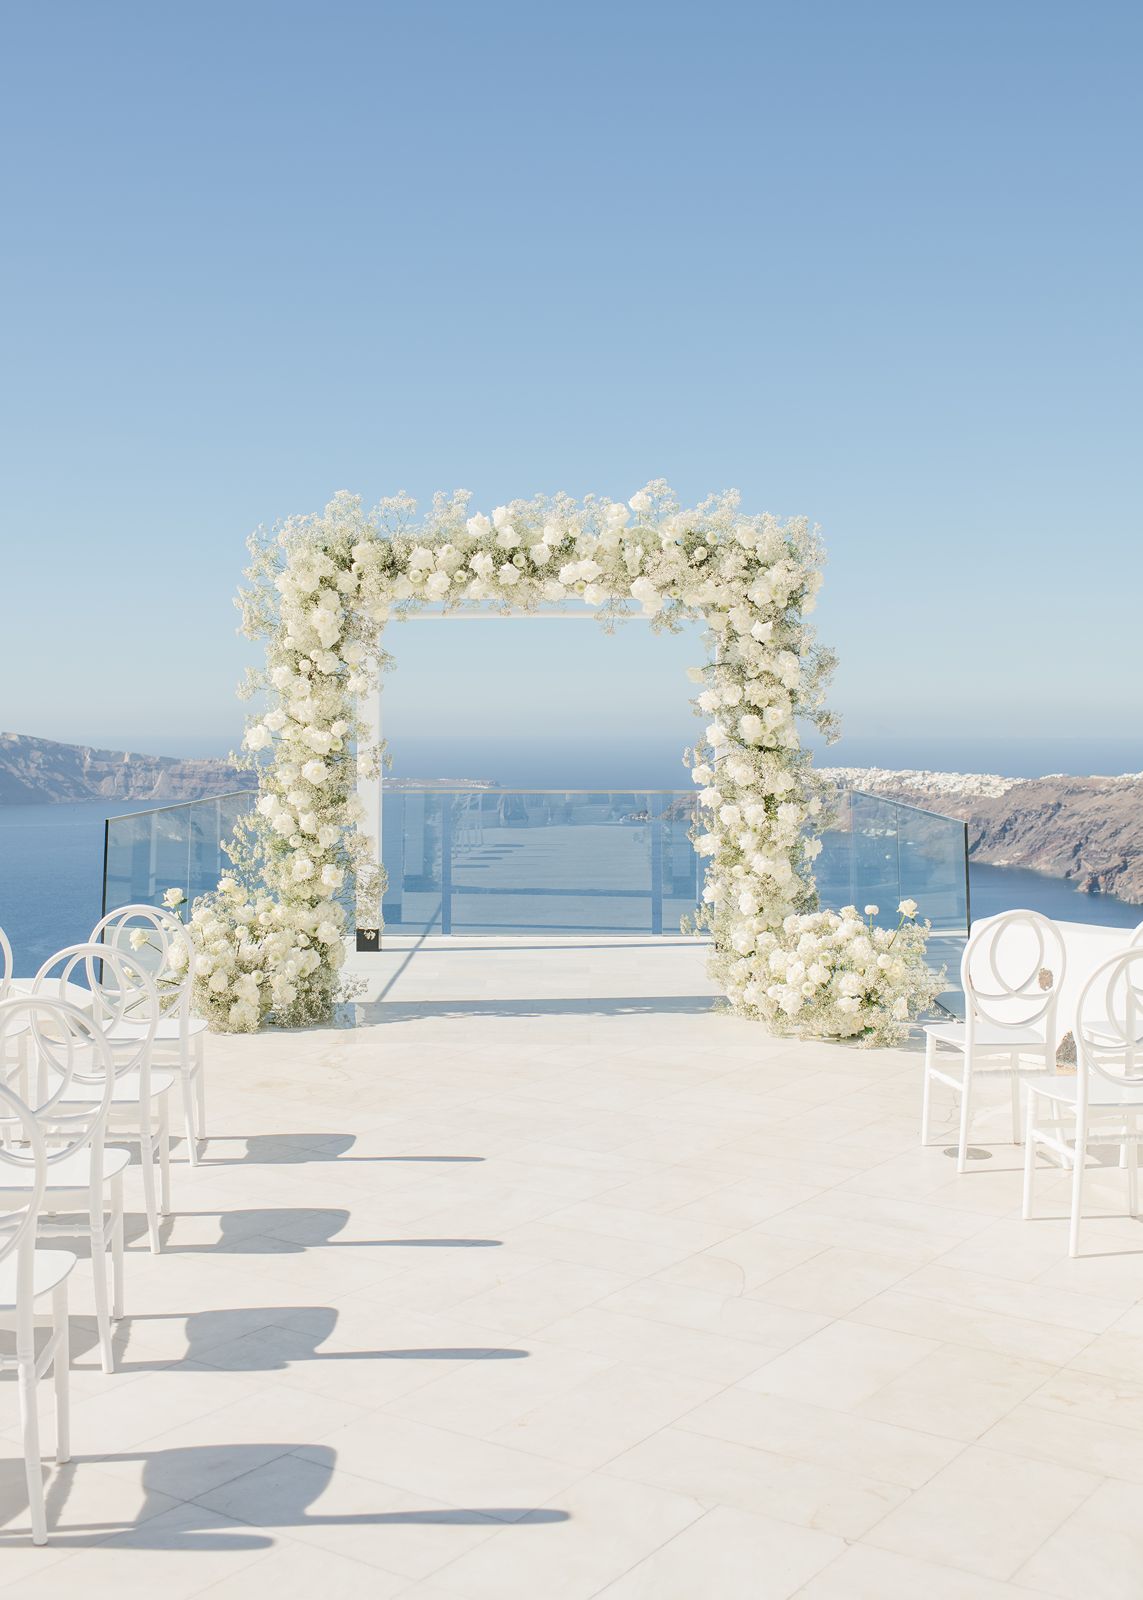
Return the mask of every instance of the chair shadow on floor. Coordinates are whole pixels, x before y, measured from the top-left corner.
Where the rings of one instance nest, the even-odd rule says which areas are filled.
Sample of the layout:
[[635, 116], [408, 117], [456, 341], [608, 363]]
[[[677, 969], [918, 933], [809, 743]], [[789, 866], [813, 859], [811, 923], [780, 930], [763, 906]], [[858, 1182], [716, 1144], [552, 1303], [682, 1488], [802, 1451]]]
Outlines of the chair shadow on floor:
[[[264, 1256], [298, 1254], [314, 1248], [363, 1249], [480, 1249], [501, 1247], [502, 1240], [487, 1238], [441, 1237], [337, 1238], [350, 1220], [350, 1210], [338, 1207], [236, 1208], [221, 1212], [181, 1210], [160, 1223], [164, 1254], [244, 1254]], [[180, 1218], [187, 1219], [213, 1217], [219, 1218], [219, 1237], [213, 1241], [184, 1244], [172, 1242]], [[145, 1244], [147, 1233], [145, 1216], [132, 1212], [125, 1218], [125, 1237], [128, 1248]]]
[[[566, 1522], [571, 1514], [561, 1509], [521, 1506], [468, 1506], [334, 1514], [315, 1510], [336, 1469], [336, 1452], [329, 1447], [296, 1443], [255, 1443], [130, 1452], [76, 1458], [62, 1467], [45, 1469], [45, 1492], [50, 1548], [90, 1548], [114, 1539], [119, 1547], [172, 1551], [266, 1550], [277, 1543], [270, 1530], [318, 1528], [465, 1525], [487, 1524], [496, 1527]], [[86, 1469], [96, 1472], [132, 1463], [142, 1465], [141, 1505], [130, 1521], [68, 1523], [68, 1505]], [[22, 1462], [4, 1463], [0, 1476], [0, 1549], [31, 1543]], [[271, 1479], [253, 1501], [234, 1501], [234, 1511], [248, 1522], [219, 1523], [228, 1513], [182, 1496], [195, 1493], [204, 1501], [228, 1502], [224, 1486], [265, 1467], [271, 1469]], [[378, 1486], [378, 1499], [392, 1492]]]
[[[299, 1362], [339, 1363], [409, 1361], [462, 1363], [527, 1359], [529, 1350], [495, 1345], [390, 1347], [373, 1349], [321, 1349], [335, 1333], [339, 1311], [332, 1306], [300, 1305], [233, 1308], [190, 1313], [150, 1314], [123, 1318], [112, 1331], [118, 1370], [128, 1373], [163, 1372], [177, 1378], [181, 1368], [195, 1370], [205, 1366], [232, 1372], [279, 1372]], [[148, 1323], [185, 1321], [186, 1350], [178, 1356], [131, 1359], [131, 1338], [137, 1329], [144, 1341]], [[93, 1319], [73, 1319], [72, 1358], [75, 1366], [98, 1366], [97, 1336]], [[385, 1311], [377, 1307], [378, 1332], [385, 1328]]]
[[[370, 1163], [453, 1164], [479, 1163], [486, 1159], [481, 1156], [464, 1154], [400, 1153], [377, 1155], [347, 1155], [357, 1142], [356, 1136], [347, 1134], [284, 1134], [210, 1136], [207, 1152], [199, 1163], [203, 1166], [324, 1163], [345, 1160]], [[240, 1144], [245, 1146], [244, 1154], [219, 1156], [212, 1153], [218, 1146]]]

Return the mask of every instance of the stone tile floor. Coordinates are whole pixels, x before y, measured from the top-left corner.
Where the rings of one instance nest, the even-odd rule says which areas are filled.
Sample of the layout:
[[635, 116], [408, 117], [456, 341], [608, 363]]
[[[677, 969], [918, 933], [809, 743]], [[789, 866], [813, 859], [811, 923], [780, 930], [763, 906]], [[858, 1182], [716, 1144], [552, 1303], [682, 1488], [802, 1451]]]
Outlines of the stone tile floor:
[[428, 1600], [786, 1600], [1011, 1600], [1030, 1595], [1136, 1600], [1143, 1587], [1143, 1225], [1126, 1219], [1123, 1174], [1111, 1169], [1093, 1181], [1083, 1260], [1066, 1258], [1065, 1180], [1045, 1170], [1036, 1222], [1019, 1221], [1019, 1152], [1006, 1143], [1007, 1086], [984, 1095], [974, 1138], [989, 1154], [959, 1180], [943, 1149], [917, 1147], [920, 1054], [783, 1042], [713, 1010], [700, 950], [683, 940], [403, 941], [366, 962], [372, 988], [354, 1027], [209, 1041], [211, 1139], [196, 1172], [177, 1162], [165, 1254], [149, 1256], [135, 1215], [118, 1373], [105, 1378], [94, 1359], [86, 1262], [72, 1275], [77, 1324], [72, 1464], [47, 1470], [51, 1545], [30, 1547], [12, 1385], [0, 1397], [0, 1592], [20, 1600], [133, 1595]]

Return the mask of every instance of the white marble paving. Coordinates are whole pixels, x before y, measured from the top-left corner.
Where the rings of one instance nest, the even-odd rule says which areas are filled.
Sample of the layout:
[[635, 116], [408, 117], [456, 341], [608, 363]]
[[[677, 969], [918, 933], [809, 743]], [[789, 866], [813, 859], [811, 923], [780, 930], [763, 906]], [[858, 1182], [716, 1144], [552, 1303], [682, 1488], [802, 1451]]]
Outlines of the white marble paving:
[[[1124, 1175], [1112, 1167], [1093, 1176], [1082, 1260], [1066, 1259], [1066, 1182], [1044, 1172], [1036, 1222], [1020, 1221], [1020, 1152], [1005, 1143], [1007, 1085], [983, 1089], [973, 1143], [992, 1152], [959, 1180], [941, 1146], [917, 1147], [920, 1054], [789, 1043], [717, 1012], [694, 944], [646, 938], [500, 938], [400, 941], [360, 963], [369, 985], [352, 1027], [209, 1041], [211, 1138], [196, 1172], [177, 1161], [163, 1256], [144, 1249], [136, 1190], [118, 1374], [97, 1370], [85, 1269], [75, 1274], [74, 1462], [46, 1472], [52, 1544], [29, 1546], [12, 1384], [0, 1385], [0, 1592], [4, 1596], [337, 1597], [386, 1600], [913, 1600], [1016, 1600], [1022, 1595], [1134, 1600], [1143, 1590], [1138, 1492], [1143, 1484], [1143, 1224], [1126, 1219]], [[937, 1122], [951, 1144], [953, 1105], [940, 1102]]]

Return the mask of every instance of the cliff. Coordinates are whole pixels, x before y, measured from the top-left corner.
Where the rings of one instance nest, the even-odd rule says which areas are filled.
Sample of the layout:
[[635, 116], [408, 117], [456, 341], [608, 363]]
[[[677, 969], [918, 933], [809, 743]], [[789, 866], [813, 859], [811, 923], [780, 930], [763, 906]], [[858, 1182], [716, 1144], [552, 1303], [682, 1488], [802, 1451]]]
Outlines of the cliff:
[[105, 798], [173, 803], [255, 786], [255, 775], [218, 758], [186, 759], [95, 749], [10, 733], [0, 733], [0, 804], [71, 802]]
[[1073, 881], [1079, 891], [1108, 893], [1129, 902], [1143, 902], [1143, 774], [1081, 777], [1054, 775], [1031, 779], [1015, 779], [994, 775], [847, 768], [823, 771], [841, 786], [857, 788], [960, 818], [969, 823], [969, 846], [972, 859], [986, 864], [1024, 868]]

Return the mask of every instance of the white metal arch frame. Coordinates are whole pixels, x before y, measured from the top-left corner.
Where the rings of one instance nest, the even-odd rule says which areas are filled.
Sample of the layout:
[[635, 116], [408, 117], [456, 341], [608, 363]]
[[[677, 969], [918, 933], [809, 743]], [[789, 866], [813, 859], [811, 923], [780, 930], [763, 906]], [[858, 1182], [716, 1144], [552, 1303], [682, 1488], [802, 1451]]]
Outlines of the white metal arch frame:
[[[643, 612], [659, 627], [696, 619], [710, 631], [707, 661], [693, 672], [699, 710], [713, 719], [696, 742], [692, 768], [706, 812], [698, 846], [710, 860], [701, 918], [712, 934], [712, 973], [735, 1009], [774, 1019], [763, 936], [780, 930], [789, 915], [813, 908], [819, 785], [800, 740], [799, 723], [834, 731], [823, 697], [834, 658], [818, 647], [807, 618], [821, 583], [822, 546], [808, 521], [742, 513], [732, 492], [684, 509], [664, 482], [655, 482], [622, 504], [596, 497], [538, 496], [470, 516], [466, 493], [438, 497], [423, 521], [400, 495], [367, 512], [358, 497], [339, 493], [319, 515], [296, 518], [254, 536], [241, 607], [247, 637], [266, 640], [266, 667], [248, 678], [250, 692], [265, 691], [267, 704], [248, 720], [245, 746], [268, 757], [260, 767], [258, 801], [235, 851], [236, 868], [192, 913], [192, 928], [237, 978], [224, 986], [217, 964], [196, 986], [196, 1006], [216, 1029], [251, 1031], [267, 1019], [289, 1027], [329, 1019], [338, 993], [345, 914], [337, 895], [355, 877], [364, 934], [377, 920], [380, 708], [374, 670], [387, 659], [381, 637], [389, 618], [442, 607], [451, 615], [534, 613], [544, 607], [582, 604], [603, 620]], [[263, 917], [265, 960], [249, 953], [251, 916]], [[749, 845], [729, 818], [744, 807], [752, 814]]]

